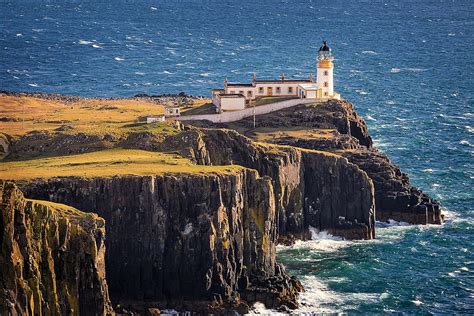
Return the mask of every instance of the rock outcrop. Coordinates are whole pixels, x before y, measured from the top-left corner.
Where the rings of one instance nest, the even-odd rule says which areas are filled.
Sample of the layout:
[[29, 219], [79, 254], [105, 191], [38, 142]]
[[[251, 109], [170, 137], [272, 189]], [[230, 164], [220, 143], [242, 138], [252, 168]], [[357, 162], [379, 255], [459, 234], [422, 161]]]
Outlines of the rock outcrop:
[[[243, 168], [234, 174], [194, 175], [190, 174], [154, 176], [128, 176], [90, 179], [74, 178], [57, 178], [28, 184], [25, 188], [26, 195], [56, 201], [96, 212], [106, 220], [108, 232], [106, 261], [107, 275], [111, 296], [114, 303], [138, 310], [150, 307], [169, 308], [206, 312], [227, 308], [247, 311], [247, 304], [262, 299], [270, 307], [289, 306], [296, 307], [296, 298], [302, 287], [298, 281], [289, 277], [276, 262], [275, 255], [277, 236], [276, 213], [272, 181], [267, 177], [260, 177], [256, 171]], [[240, 292], [246, 301], [241, 301]]]
[[[383, 221], [391, 219], [417, 224], [441, 224], [443, 220], [439, 203], [411, 185], [407, 174], [403, 173], [398, 166], [392, 163], [387, 157], [372, 146], [372, 140], [368, 133], [368, 129], [364, 121], [355, 111], [352, 105], [346, 101], [329, 101], [316, 106], [310, 105], [300, 105], [293, 108], [276, 112], [269, 115], [257, 117], [257, 127], [272, 128], [283, 131], [287, 127], [297, 126], [311, 129], [330, 130], [330, 133], [326, 131], [323, 137], [304, 138], [291, 136], [266, 139], [266, 141], [282, 145], [288, 145], [303, 148], [333, 152], [344, 157], [367, 173], [374, 185], [375, 191], [375, 200], [377, 219]], [[242, 131], [251, 138], [255, 136], [255, 130], [252, 129], [253, 123], [249, 118], [241, 121], [232, 123], [231, 127]], [[226, 127], [226, 125], [219, 125], [213, 124], [214, 127]], [[195, 125], [204, 126], [202, 122]]]
[[66, 206], [48, 202], [25, 199], [14, 183], [0, 180], [1, 215], [0, 220], [0, 315], [108, 315], [113, 313], [109, 299], [105, 276], [104, 257], [105, 221], [93, 213], [84, 213]]

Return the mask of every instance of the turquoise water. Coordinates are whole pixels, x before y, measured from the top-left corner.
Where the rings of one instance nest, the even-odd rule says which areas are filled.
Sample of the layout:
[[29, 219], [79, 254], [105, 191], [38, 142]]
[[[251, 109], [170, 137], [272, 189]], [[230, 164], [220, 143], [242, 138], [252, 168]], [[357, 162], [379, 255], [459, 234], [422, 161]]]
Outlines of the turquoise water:
[[226, 76], [231, 81], [249, 81], [253, 71], [260, 77], [276, 77], [283, 72], [289, 77], [306, 78], [314, 69], [315, 54], [322, 40], [327, 38], [335, 55], [336, 90], [353, 103], [366, 120], [377, 146], [410, 174], [413, 183], [439, 200], [445, 209], [448, 221], [443, 227], [393, 226], [378, 228], [376, 242], [346, 242], [319, 235], [312, 241], [279, 250], [279, 258], [290, 272], [300, 276], [308, 290], [302, 297], [302, 311], [339, 311], [427, 313], [474, 313], [474, 213], [474, 107], [474, 1], [269, 1], [176, 1], [8, 1], [2, 0], [0, 14], [0, 90], [51, 92], [87, 96], [129, 96], [138, 93], [156, 94], [186, 92], [197, 95], [209, 95], [210, 89], [221, 85]]

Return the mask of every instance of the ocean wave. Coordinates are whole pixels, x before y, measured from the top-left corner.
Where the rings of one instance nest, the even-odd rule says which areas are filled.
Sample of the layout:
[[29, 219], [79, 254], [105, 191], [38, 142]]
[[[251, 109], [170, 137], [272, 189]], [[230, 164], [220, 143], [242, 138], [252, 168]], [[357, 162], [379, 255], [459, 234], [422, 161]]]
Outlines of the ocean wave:
[[366, 51], [362, 51], [362, 54], [374, 55], [378, 55], [378, 53], [374, 51], [368, 50]]
[[461, 140], [459, 143], [459, 144], [464, 145], [466, 145], [470, 147], [473, 147], [474, 145], [473, 145], [467, 140]]
[[117, 61], [124, 61], [125, 59], [121, 57], [115, 57], [114, 59]]
[[391, 68], [390, 72], [393, 73], [398, 73], [402, 70], [399, 68]]
[[376, 221], [376, 227], [380, 228], [393, 227], [404, 227], [415, 226], [412, 224], [410, 224], [406, 222], [393, 220], [394, 219], [390, 219], [387, 221]]
[[361, 89], [357, 89], [355, 90], [358, 94], [363, 95], [368, 95], [369, 93]]
[[89, 45], [94, 43], [94, 42], [86, 40], [80, 39], [78, 43], [81, 45]]
[[375, 118], [370, 115], [365, 116], [367, 117], [367, 120], [377, 121]]
[[277, 245], [277, 251], [292, 249], [308, 249], [327, 252], [331, 252], [336, 251], [341, 248], [346, 247], [353, 243], [352, 241], [347, 241], [340, 237], [334, 236], [325, 231], [319, 231], [315, 228], [310, 226], [309, 228], [311, 235], [311, 240], [305, 241], [298, 240], [291, 246]]

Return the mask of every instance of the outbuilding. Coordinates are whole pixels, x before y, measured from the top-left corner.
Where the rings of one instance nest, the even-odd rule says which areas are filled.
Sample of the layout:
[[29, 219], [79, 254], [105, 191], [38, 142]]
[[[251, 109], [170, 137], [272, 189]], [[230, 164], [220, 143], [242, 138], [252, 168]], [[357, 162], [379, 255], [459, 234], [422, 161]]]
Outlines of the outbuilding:
[[220, 111], [236, 111], [245, 109], [246, 105], [246, 100], [244, 95], [242, 94], [220, 94]]
[[165, 116], [168, 117], [175, 117], [180, 116], [180, 107], [177, 105], [170, 105], [165, 107]]

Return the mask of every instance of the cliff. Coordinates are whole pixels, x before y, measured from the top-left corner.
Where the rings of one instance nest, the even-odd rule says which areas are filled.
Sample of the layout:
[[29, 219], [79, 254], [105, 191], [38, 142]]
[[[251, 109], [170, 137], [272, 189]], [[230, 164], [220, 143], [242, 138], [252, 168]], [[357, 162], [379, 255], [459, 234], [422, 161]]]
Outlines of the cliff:
[[0, 315], [64, 315], [68, 314], [97, 315], [108, 315], [113, 313], [109, 299], [105, 275], [104, 261], [105, 249], [104, 243], [105, 235], [105, 221], [93, 213], [83, 213], [67, 206], [48, 202], [25, 199], [23, 195], [13, 183], [0, 180], [1, 215], [0, 220], [0, 243], [1, 247], [0, 260]]
[[[352, 104], [346, 101], [333, 101], [314, 105], [300, 105], [291, 109], [279, 111], [266, 116], [257, 117], [256, 121], [257, 129], [253, 129], [253, 121], [248, 119], [226, 125], [215, 124], [211, 126], [232, 128], [253, 139], [282, 145], [326, 151], [345, 157], [352, 163], [358, 166], [361, 170], [365, 171], [374, 184], [376, 213], [377, 220], [385, 221], [391, 219], [417, 224], [441, 224], [443, 220], [439, 203], [411, 185], [407, 174], [402, 172], [399, 167], [390, 161], [388, 157], [373, 147], [367, 126], [364, 121], [355, 111]], [[196, 121], [195, 125], [200, 126], [209, 124]]]
[[206, 312], [219, 310], [223, 308], [236, 309], [244, 312], [248, 310], [248, 304], [260, 300], [270, 307], [288, 306], [295, 307], [298, 292], [302, 289], [300, 283], [286, 274], [283, 268], [276, 263], [275, 248], [277, 237], [275, 204], [272, 184], [269, 178], [260, 178], [255, 171], [244, 169], [232, 174], [198, 175], [189, 174], [183, 175], [129, 176], [90, 179], [70, 177], [31, 182], [25, 189], [26, 195], [53, 200], [96, 212], [106, 220], [108, 231], [106, 260], [107, 278], [113, 302], [140, 311], [149, 307], [170, 308]]

